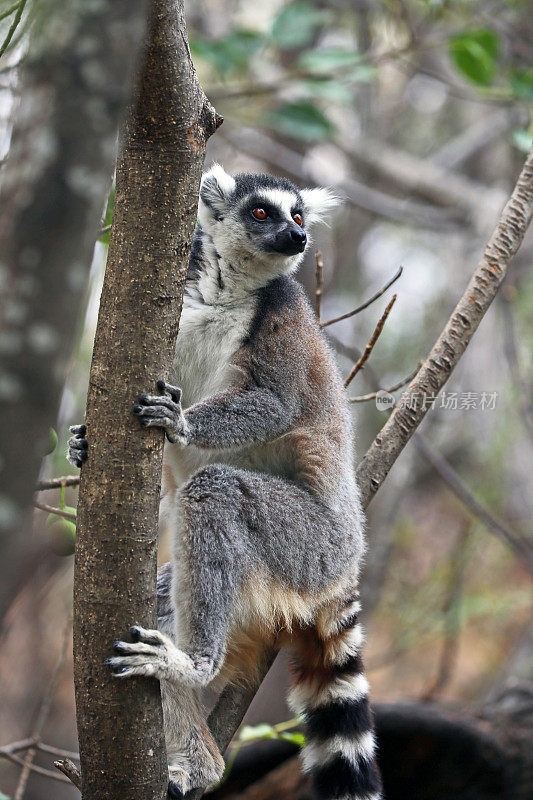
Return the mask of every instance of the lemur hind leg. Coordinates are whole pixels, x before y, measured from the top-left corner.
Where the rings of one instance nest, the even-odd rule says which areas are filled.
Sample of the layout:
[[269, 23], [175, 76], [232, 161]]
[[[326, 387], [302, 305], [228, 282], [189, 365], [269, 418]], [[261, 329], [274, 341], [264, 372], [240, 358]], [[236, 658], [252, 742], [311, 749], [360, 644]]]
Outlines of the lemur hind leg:
[[107, 661], [117, 677], [152, 676], [180, 686], [199, 687], [208, 685], [217, 673], [224, 659], [228, 626], [237, 590], [250, 558], [247, 533], [240, 514], [240, 485], [232, 477], [233, 469], [212, 466], [199, 470], [181, 490], [174, 543], [172, 602], [175, 631], [148, 630], [135, 626], [130, 631], [136, 643], [116, 642], [114, 648], [119, 655]]
[[136, 643], [116, 642], [114, 648], [121, 655], [108, 661], [117, 677], [127, 677], [133, 674], [153, 674], [160, 678], [166, 746], [169, 765], [169, 777], [168, 796], [173, 799], [182, 797], [192, 788], [210, 786], [217, 783], [222, 776], [225, 765], [205, 721], [205, 716], [196, 688], [178, 683], [171, 673], [171, 666], [166, 662], [169, 655], [180, 652], [174, 643], [177, 629], [181, 631], [180, 639], [183, 635], [183, 623], [177, 620], [172, 601], [172, 581], [173, 565], [169, 563], [159, 568], [157, 583], [158, 617], [158, 631], [150, 631], [134, 626], [131, 633]]
[[[161, 687], [165, 735], [170, 777], [168, 792], [170, 798], [178, 798], [187, 793], [191, 788], [216, 784], [222, 776], [225, 765], [205, 721], [205, 715], [196, 689], [161, 681]], [[158, 629], [174, 638], [177, 626], [172, 601], [172, 563], [167, 563], [158, 570], [157, 588], [158, 610]]]
[[225, 765], [205, 721], [204, 715], [196, 690], [162, 681], [161, 686], [166, 746], [169, 765], [169, 782], [168, 793], [171, 798], [180, 798], [193, 788], [211, 786], [219, 782], [223, 774]]
[[[108, 661], [117, 676], [123, 678], [135, 675], [150, 676], [181, 685], [204, 686], [211, 682], [222, 666], [226, 651], [228, 630], [237, 609], [237, 595], [245, 580], [260, 572], [294, 591], [319, 592], [338, 581], [358, 552], [357, 535], [341, 516], [340, 511], [333, 512], [296, 483], [276, 477], [221, 465], [210, 465], [197, 471], [180, 492], [174, 550], [173, 606], [176, 614], [176, 643], [161, 631], [147, 631], [136, 626], [131, 631], [136, 643], [117, 642], [115, 648], [119, 655]], [[348, 519], [353, 518], [348, 508]]]

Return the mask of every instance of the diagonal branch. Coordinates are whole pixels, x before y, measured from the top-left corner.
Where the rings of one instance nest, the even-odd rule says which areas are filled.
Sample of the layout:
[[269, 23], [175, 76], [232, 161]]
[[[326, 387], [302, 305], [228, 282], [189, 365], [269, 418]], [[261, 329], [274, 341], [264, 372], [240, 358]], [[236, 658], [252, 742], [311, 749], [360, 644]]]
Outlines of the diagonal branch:
[[67, 759], [54, 761], [54, 766], [77, 788], [81, 791], [81, 776], [80, 772], [70, 759], [66, 758]]
[[[468, 345], [480, 322], [490, 306], [505, 276], [510, 262], [520, 246], [530, 222], [533, 211], [533, 149], [525, 163], [512, 194], [503, 211], [495, 230], [475, 271], [464, 293], [423, 365], [357, 468], [356, 474], [361, 489], [364, 506], [369, 503], [408, 441], [427, 413], [428, 405], [424, 399], [435, 395], [443, 387]], [[412, 402], [401, 402], [408, 396]]]
[[529, 572], [533, 575], [533, 547], [526, 540], [514, 535], [500, 522], [495, 518], [465, 485], [459, 476], [446, 459], [441, 456], [421, 434], [414, 432], [413, 439], [414, 444], [444, 481], [467, 508], [493, 533], [515, 552], [519, 559]]

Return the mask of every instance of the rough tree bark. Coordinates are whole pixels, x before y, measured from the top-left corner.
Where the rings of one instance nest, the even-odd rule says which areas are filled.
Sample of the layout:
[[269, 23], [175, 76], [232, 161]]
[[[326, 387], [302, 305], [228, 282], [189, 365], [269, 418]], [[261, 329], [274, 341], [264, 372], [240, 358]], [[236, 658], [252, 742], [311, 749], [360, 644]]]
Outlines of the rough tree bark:
[[206, 140], [220, 122], [198, 83], [187, 44], [182, 0], [153, 0], [138, 93], [121, 135], [122, 153], [117, 170], [114, 219], [91, 368], [86, 417], [90, 453], [82, 475], [79, 498], [74, 587], [74, 670], [83, 795], [86, 800], [158, 800], [166, 793], [167, 767], [158, 682], [139, 679], [117, 682], [103, 664], [115, 639], [126, 636], [132, 623], [156, 627], [156, 538], [164, 435], [161, 430], [141, 429], [131, 410], [140, 392], [155, 391], [157, 378], [168, 378], [177, 333], [188, 255], [196, 218], [197, 201]]
[[99, 223], [114, 163], [117, 124], [131, 96], [133, 66], [142, 44], [147, 0], [104, 0], [97, 4], [74, 0], [69, 5], [53, 2], [37, 13], [29, 49], [19, 80], [21, 98], [7, 161], [1, 170], [2, 190], [0, 205], [0, 410], [0, 562], [9, 565], [0, 582], [0, 619], [16, 589], [20, 575], [17, 564], [27, 560], [32, 544], [28, 535], [31, 504], [49, 427], [54, 425]]
[[[521, 172], [514, 190], [500, 217], [498, 224], [472, 277], [466, 290], [417, 375], [409, 385], [404, 395], [417, 399], [415, 411], [399, 403], [374, 441], [356, 470], [356, 474], [361, 491], [363, 507], [367, 507], [386, 477], [390, 469], [431, 406], [423, 400], [435, 396], [445, 383], [462, 355], [495, 296], [507, 271], [508, 265], [520, 246], [533, 214], [533, 152], [532, 148]], [[229, 686], [224, 690], [210, 716], [209, 725], [219, 746], [227, 746], [274, 659], [275, 653], [270, 650], [265, 653], [265, 664], [254, 687], [246, 688]], [[203, 794], [202, 789], [190, 794], [191, 800], [198, 800]]]

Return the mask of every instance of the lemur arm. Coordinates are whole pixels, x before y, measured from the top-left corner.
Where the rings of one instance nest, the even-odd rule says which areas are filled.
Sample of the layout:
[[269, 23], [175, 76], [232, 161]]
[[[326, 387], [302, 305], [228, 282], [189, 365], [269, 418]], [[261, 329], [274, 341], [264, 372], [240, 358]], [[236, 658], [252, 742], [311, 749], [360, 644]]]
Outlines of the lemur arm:
[[246, 342], [235, 356], [234, 363], [240, 376], [237, 383], [225, 391], [197, 403], [183, 411], [181, 407], [181, 390], [162, 381], [157, 382], [159, 390], [170, 394], [172, 398], [141, 395], [133, 412], [139, 415], [141, 425], [164, 427], [169, 440], [185, 446], [191, 444], [203, 449], [222, 450], [263, 443], [273, 440], [289, 430], [301, 413], [306, 396], [309, 403], [309, 364], [314, 350], [315, 324], [299, 290], [295, 285], [272, 281], [263, 291], [260, 301], [261, 313], [257, 312], [257, 321], [253, 322]]
[[289, 403], [284, 403], [274, 391], [260, 386], [236, 391], [228, 391], [193, 405], [184, 412], [184, 418], [188, 431], [187, 436], [189, 442], [200, 448], [211, 449], [228, 449], [247, 445], [264, 443], [273, 439], [284, 433], [290, 428], [295, 416], [294, 410]]
[[139, 402], [133, 409], [143, 427], [155, 426], [164, 428], [169, 441], [185, 446], [191, 444], [203, 449], [230, 449], [270, 441], [288, 430], [296, 417], [297, 409], [293, 397], [287, 397], [284, 402], [273, 389], [257, 386], [232, 389], [195, 404], [184, 412], [181, 407], [181, 390], [160, 380], [157, 387], [162, 391], [170, 393], [171, 397], [141, 395]]

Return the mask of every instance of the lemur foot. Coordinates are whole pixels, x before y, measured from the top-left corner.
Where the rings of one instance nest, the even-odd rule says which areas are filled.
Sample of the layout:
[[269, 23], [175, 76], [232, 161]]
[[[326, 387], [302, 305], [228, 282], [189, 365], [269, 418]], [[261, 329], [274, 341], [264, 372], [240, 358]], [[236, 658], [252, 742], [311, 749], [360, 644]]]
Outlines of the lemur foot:
[[113, 650], [120, 655], [106, 659], [106, 663], [112, 670], [115, 677], [122, 678], [138, 676], [150, 677], [192, 687], [205, 686], [213, 678], [213, 662], [207, 657], [195, 659], [175, 646], [170, 638], [156, 630], [149, 630], [134, 625], [130, 630], [134, 643], [120, 641], [114, 642]]
[[169, 441], [173, 443], [178, 443], [184, 446], [190, 442], [189, 428], [185, 419], [181, 405], [181, 389], [168, 384], [162, 380], [157, 380], [157, 387], [159, 391], [170, 394], [170, 399], [164, 395], [154, 396], [143, 394], [139, 395], [139, 403], [133, 406], [133, 413], [139, 417], [141, 426], [146, 427], [154, 426], [163, 428]]
[[88, 454], [88, 442], [86, 438], [86, 428], [85, 424], [70, 426], [69, 430], [73, 435], [68, 441], [67, 460], [76, 467], [81, 468], [83, 463], [87, 460]]
[[224, 774], [225, 766], [223, 758], [219, 753], [213, 753], [202, 738], [200, 731], [193, 731], [185, 753], [172, 755], [169, 767], [169, 774], [168, 797], [173, 798], [181, 798], [193, 789], [210, 787], [218, 784]]
[[224, 770], [218, 771], [206, 764], [201, 772], [196, 772], [194, 776], [182, 769], [170, 766], [169, 769], [169, 780], [167, 792], [167, 797], [173, 800], [182, 800], [188, 792], [194, 789], [210, 787], [217, 784], [221, 780]]
[[[167, 793], [167, 798], [170, 798], [170, 800], [182, 800], [185, 795], [187, 790], [180, 788], [184, 784], [184, 780], [178, 775], [176, 776], [179, 780], [169, 780], [168, 784]], [[182, 774], [188, 778], [185, 773]], [[170, 769], [169, 772], [170, 775]]]

